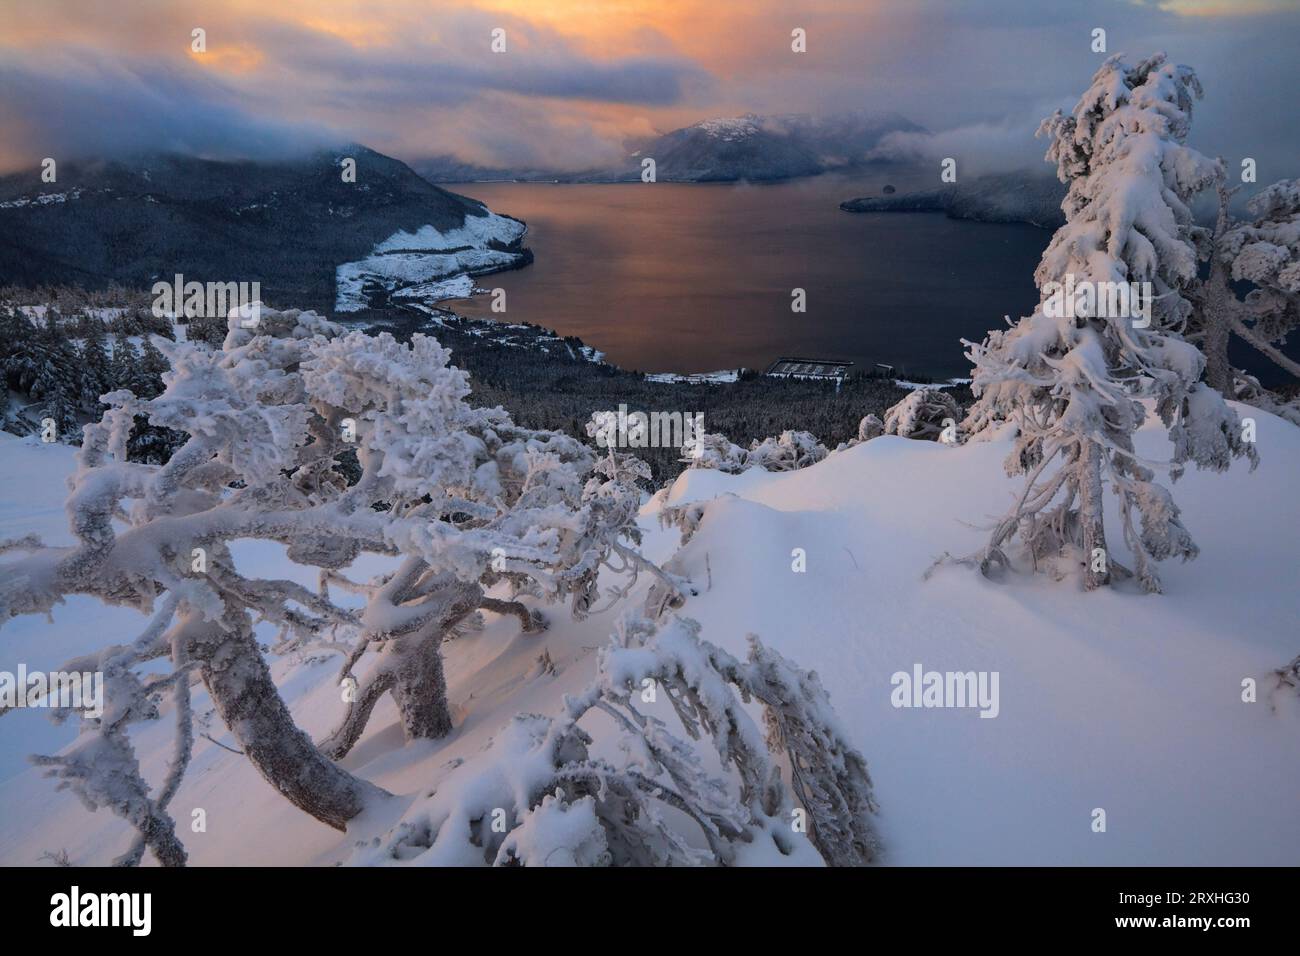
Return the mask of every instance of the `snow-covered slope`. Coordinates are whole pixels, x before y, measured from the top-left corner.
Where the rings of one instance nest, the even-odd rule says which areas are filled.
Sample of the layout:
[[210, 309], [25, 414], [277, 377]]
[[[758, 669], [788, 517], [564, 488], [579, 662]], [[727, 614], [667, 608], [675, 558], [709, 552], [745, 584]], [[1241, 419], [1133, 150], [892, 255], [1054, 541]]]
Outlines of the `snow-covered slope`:
[[[1197, 561], [1165, 570], [1166, 594], [1083, 593], [1075, 582], [1020, 576], [995, 584], [962, 567], [945, 567], [923, 581], [928, 564], [942, 552], [970, 553], [982, 542], [982, 533], [962, 525], [1002, 511], [1016, 485], [1002, 477], [1002, 442], [953, 447], [884, 436], [833, 456], [817, 466], [791, 474], [691, 472], [672, 490], [673, 503], [734, 493], [712, 504], [685, 553], [685, 570], [697, 581], [712, 567], [713, 589], [689, 608], [712, 638], [753, 630], [786, 656], [817, 669], [842, 720], [854, 730], [876, 781], [888, 861], [911, 864], [1294, 864], [1295, 796], [1300, 790], [1300, 711], [1293, 690], [1269, 697], [1273, 670], [1300, 653], [1300, 545], [1293, 483], [1300, 464], [1300, 429], [1243, 406], [1259, 423], [1262, 464], [1252, 476], [1243, 466], [1223, 475], [1190, 473], [1174, 487], [1186, 522], [1203, 547]], [[920, 663], [926, 671], [998, 671], [1001, 707], [996, 718], [983, 720], [974, 709], [895, 709], [890, 676]], [[1138, 452], [1167, 458], [1168, 444], [1159, 431], [1146, 429]], [[1256, 678], [1261, 701], [1243, 703], [1241, 681]], [[807, 550], [807, 573], [790, 571], [795, 547]], [[1107, 832], [1091, 831], [1093, 809], [1106, 809]]]
[[[939, 553], [972, 551], [982, 534], [966, 524], [1001, 511], [1018, 484], [1003, 476], [1001, 441], [955, 447], [883, 437], [838, 453], [812, 468], [790, 473], [689, 471], [671, 488], [668, 503], [710, 502], [679, 561], [700, 592], [683, 609], [715, 644], [743, 654], [747, 632], [820, 675], [838, 715], [869, 762], [880, 806], [879, 827], [888, 864], [1294, 864], [1300, 784], [1300, 702], [1288, 687], [1272, 695], [1271, 671], [1300, 653], [1300, 544], [1294, 483], [1300, 467], [1300, 429], [1243, 406], [1258, 423], [1261, 466], [1217, 475], [1190, 473], [1173, 488], [1203, 554], [1193, 563], [1164, 568], [1165, 595], [1081, 591], [1075, 581], [1017, 575], [997, 584], [955, 565], [922, 577]], [[564, 696], [586, 685], [619, 608], [574, 623], [559, 609], [546, 609], [553, 627], [541, 635], [521, 635], [516, 622], [489, 615], [485, 630], [452, 640], [444, 649], [458, 726], [447, 740], [404, 746], [391, 702], [384, 700], [346, 767], [406, 797], [340, 835], [294, 809], [253, 771], [215, 718], [197, 743], [195, 761], [172, 807], [192, 863], [329, 863], [366, 859], [356, 841], [385, 830], [408, 805], [436, 789], [456, 763], [471, 758], [519, 712], [558, 714]], [[128, 829], [109, 813], [92, 814], [30, 769], [13, 775], [12, 753], [47, 745], [51, 738], [32, 738], [33, 713], [0, 719], [0, 864], [36, 863], [43, 852], [67, 848], [74, 863], [106, 863], [129, 843]], [[57, 612], [53, 628], [38, 619], [11, 621], [0, 632], [0, 668], [51, 666], [92, 642], [129, 637], [132, 615], [73, 600]], [[59, 475], [70, 466], [66, 451], [0, 437], [3, 536], [58, 524]], [[998, 672], [998, 715], [984, 720], [976, 709], [900, 709], [891, 705], [891, 675], [919, 664], [928, 670]], [[301, 666], [278, 660], [273, 669], [297, 720], [318, 738], [338, 719], [337, 656]], [[170, 729], [167, 713], [136, 740], [153, 780], [165, 766]], [[643, 510], [647, 553], [665, 561], [677, 547], [678, 531], [659, 527], [656, 501]], [[237, 560], [293, 573], [276, 549], [258, 545]], [[1139, 452], [1160, 458], [1169, 446], [1159, 430], [1140, 433]], [[1244, 678], [1259, 681], [1259, 702], [1242, 702]], [[190, 832], [195, 809], [205, 810], [207, 832]], [[792, 571], [793, 549], [805, 550], [807, 571]], [[1106, 810], [1106, 832], [1093, 832], [1094, 809]], [[549, 674], [536, 660], [545, 648], [559, 673]], [[206, 695], [197, 693], [196, 713], [211, 711]]]
[[516, 247], [526, 232], [525, 224], [509, 217], [489, 213], [478, 217], [466, 216], [462, 227], [441, 231], [429, 224], [413, 232], [399, 231], [377, 245], [371, 255], [359, 261], [344, 263], [336, 271], [336, 312], [358, 311], [369, 306], [368, 290], [380, 289], [396, 296], [419, 297], [426, 302], [449, 298], [459, 298], [470, 294], [469, 277], [514, 267], [525, 259]]

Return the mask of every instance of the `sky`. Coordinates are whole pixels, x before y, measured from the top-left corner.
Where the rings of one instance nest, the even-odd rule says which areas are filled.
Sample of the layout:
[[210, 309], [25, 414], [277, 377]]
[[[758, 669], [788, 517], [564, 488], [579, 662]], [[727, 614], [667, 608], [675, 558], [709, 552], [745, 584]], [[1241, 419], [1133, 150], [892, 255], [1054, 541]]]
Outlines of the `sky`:
[[[1209, 154], [1257, 159], [1262, 177], [1300, 174], [1300, 126], [1295, 117], [1300, 82], [1300, 0], [469, 0], [0, 0], [0, 170], [35, 166], [46, 156], [76, 158], [165, 148], [209, 156], [268, 156], [353, 140], [408, 161], [442, 154], [485, 165], [571, 170], [606, 165], [624, 156], [626, 141], [720, 115], [897, 111], [932, 133], [896, 139], [888, 147], [901, 154], [962, 157], [977, 168], [1011, 168], [1041, 161], [1043, 146], [1032, 138], [1038, 121], [1057, 107], [1069, 109], [1105, 56], [1092, 50], [1093, 29], [1105, 29], [1107, 52], [1142, 56], [1160, 49], [1197, 70], [1207, 91], [1194, 116], [1192, 143]], [[795, 28], [806, 33], [806, 53], [790, 49]], [[204, 51], [193, 50], [196, 29], [204, 31]], [[506, 51], [491, 49], [498, 29]]]

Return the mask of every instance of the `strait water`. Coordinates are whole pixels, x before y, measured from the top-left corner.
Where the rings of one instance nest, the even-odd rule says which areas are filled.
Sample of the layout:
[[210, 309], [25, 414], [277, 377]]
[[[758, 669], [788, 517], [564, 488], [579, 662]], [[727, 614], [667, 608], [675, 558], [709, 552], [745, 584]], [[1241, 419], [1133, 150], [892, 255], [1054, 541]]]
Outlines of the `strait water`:
[[[888, 180], [900, 190], [933, 186], [877, 177], [826, 176], [771, 185], [637, 183], [605, 185], [511, 183], [465, 184], [448, 187], [529, 223], [528, 243], [536, 262], [521, 270], [479, 278], [478, 286], [506, 289], [506, 315], [492, 313], [488, 296], [447, 304], [462, 314], [539, 324], [581, 338], [619, 366], [646, 371], [698, 372], [738, 367], [762, 368], [781, 355], [852, 360], [862, 369], [886, 362], [900, 373], [942, 377], [965, 376], [969, 369], [959, 344], [1030, 310], [1038, 300], [1031, 276], [1051, 233], [1031, 226], [955, 221], [939, 213], [846, 213], [837, 204], [855, 196], [877, 195]], [[792, 312], [792, 289], [805, 289], [807, 311]]]

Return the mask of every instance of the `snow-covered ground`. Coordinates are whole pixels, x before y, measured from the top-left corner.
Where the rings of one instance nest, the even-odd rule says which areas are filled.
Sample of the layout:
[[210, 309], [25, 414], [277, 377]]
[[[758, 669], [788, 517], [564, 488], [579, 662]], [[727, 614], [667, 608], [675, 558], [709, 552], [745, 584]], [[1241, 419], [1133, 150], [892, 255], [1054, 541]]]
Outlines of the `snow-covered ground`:
[[962, 384], [970, 383], [970, 378], [952, 378], [943, 382], [927, 383], [914, 382], [909, 380], [901, 379], [895, 379], [894, 382], [898, 387], [910, 390], [937, 389], [949, 388]]
[[652, 382], [672, 384], [728, 384], [738, 381], [740, 369], [731, 369], [712, 372], [678, 374], [680, 373], [646, 373], [645, 379]]
[[392, 290], [418, 285], [425, 301], [463, 297], [473, 290], [468, 277], [498, 270], [519, 260], [519, 253], [490, 248], [492, 242], [509, 245], [524, 236], [527, 227], [522, 222], [492, 213], [481, 217], [467, 216], [461, 227], [443, 232], [427, 224], [413, 233], [400, 230], [376, 246], [370, 255], [359, 261], [340, 264], [336, 270], [336, 311], [345, 312], [362, 310], [369, 304], [364, 289], [368, 283]]
[[403, 288], [393, 294], [393, 298], [421, 302], [435, 302], [444, 300], [466, 298], [475, 292], [472, 278], [466, 274], [461, 274], [445, 280], [425, 283]]
[[[1187, 524], [1203, 550], [1196, 562], [1162, 568], [1166, 594], [1145, 596], [1120, 590], [1084, 594], [1075, 581], [1017, 574], [998, 584], [956, 565], [922, 578], [937, 555], [973, 551], [983, 534], [969, 525], [1003, 510], [1019, 485], [1003, 475], [1003, 441], [951, 446], [883, 436], [839, 453], [810, 468], [792, 473], [688, 471], [671, 490], [668, 503], [710, 502], [679, 560], [699, 591], [681, 611], [703, 623], [702, 638], [742, 655], [748, 631], [802, 666], [817, 669], [838, 714], [871, 766], [886, 864], [1293, 864], [1300, 830], [1300, 700], [1270, 674], [1300, 652], [1300, 544], [1295, 479], [1300, 470], [1300, 429], [1244, 406], [1257, 423], [1261, 466], [1252, 474], [1240, 465], [1226, 474], [1189, 473], [1173, 487]], [[558, 714], [564, 696], [585, 686], [620, 607], [574, 624], [561, 609], [546, 608], [552, 627], [540, 635], [520, 635], [517, 622], [488, 614], [487, 626], [444, 647], [457, 726], [449, 739], [404, 746], [391, 701], [385, 700], [344, 766], [392, 791], [415, 802], [437, 788], [456, 762], [472, 758], [519, 712]], [[294, 809], [236, 753], [229, 733], [213, 718], [172, 808], [193, 863], [292, 864], [366, 860], [356, 841], [392, 821], [362, 818], [345, 837]], [[20, 753], [59, 746], [73, 731], [47, 726], [36, 712], [14, 712], [0, 720], [0, 864], [36, 863], [45, 851], [67, 849], [73, 863], [104, 864], [129, 844], [128, 827], [107, 812], [92, 813], [19, 761]], [[0, 538], [35, 531], [62, 542], [62, 478], [71, 468], [71, 449], [1, 436], [0, 441]], [[56, 610], [53, 626], [38, 618], [13, 619], [0, 630], [0, 669], [52, 667], [79, 651], [132, 636], [142, 617], [77, 599]], [[998, 716], [985, 720], [976, 709], [895, 709], [891, 676], [920, 664], [925, 671], [998, 672]], [[341, 715], [337, 655], [311, 663], [276, 660], [273, 670], [299, 723], [320, 738]], [[171, 728], [167, 712], [135, 737], [147, 774], [157, 781], [167, 760]], [[647, 554], [663, 562], [678, 547], [678, 531], [659, 527], [654, 501], [643, 509]], [[296, 571], [273, 546], [241, 550], [237, 560], [286, 576]], [[1150, 426], [1139, 435], [1139, 452], [1158, 458], [1169, 448], [1161, 432]], [[1242, 680], [1258, 680], [1259, 701], [1242, 702]], [[207, 832], [190, 832], [195, 809], [205, 810]], [[1106, 832], [1092, 829], [1096, 808], [1106, 810]], [[536, 662], [544, 648], [556, 666], [553, 676]], [[803, 549], [807, 571], [796, 571], [796, 549]], [[200, 691], [195, 713], [212, 709]]]
[[0, 202], [0, 209], [21, 208], [28, 206], [42, 206], [65, 202], [69, 199], [76, 199], [80, 197], [83, 191], [79, 186], [70, 191], [53, 193], [41, 193], [33, 197], [21, 197], [11, 200]]

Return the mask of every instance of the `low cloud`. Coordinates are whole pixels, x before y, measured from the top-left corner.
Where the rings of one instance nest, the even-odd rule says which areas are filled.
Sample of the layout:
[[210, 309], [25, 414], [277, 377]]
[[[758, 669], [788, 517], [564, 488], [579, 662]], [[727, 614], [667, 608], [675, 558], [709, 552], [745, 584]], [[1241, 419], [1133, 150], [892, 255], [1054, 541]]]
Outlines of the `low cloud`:
[[[960, 176], [973, 175], [1015, 169], [1040, 169], [1045, 176], [1055, 172], [1044, 160], [1046, 144], [1034, 136], [1040, 120], [1051, 113], [1049, 109], [1015, 119], [1006, 119], [996, 122], [981, 122], [933, 132], [894, 132], [886, 135], [872, 152], [869, 158], [921, 164], [933, 163], [937, 167], [944, 159], [955, 158]], [[1067, 112], [1071, 104], [1063, 101], [1059, 106]]]
[[[709, 72], [672, 53], [605, 58], [589, 56], [563, 35], [521, 19], [467, 8], [438, 14], [436, 34], [415, 28], [379, 44], [358, 44], [326, 31], [283, 20], [226, 21], [209, 31], [207, 52], [190, 55], [173, 23], [158, 54], [142, 53], [138, 36], [132, 50], [74, 47], [46, 40], [27, 52], [0, 47], [0, 167], [26, 166], [45, 156], [120, 156], [146, 150], [172, 150], [213, 157], [283, 156], [324, 144], [356, 140], [410, 157], [448, 151], [476, 161], [564, 168], [604, 162], [619, 154], [624, 131], [605, 114], [615, 107], [652, 110], [680, 105], [711, 88]], [[506, 53], [492, 53], [492, 30], [505, 29]]]
[[[747, 7], [715, 0], [626, 0], [605, 12], [569, 16], [562, 5], [477, 7], [478, 0], [430, 4], [425, 0], [283, 0], [274, 4], [212, 0], [124, 0], [111, 4], [47, 0], [5, 12], [5, 36], [0, 39], [0, 164], [29, 163], [46, 155], [116, 154], [167, 148], [218, 157], [280, 154], [326, 142], [356, 140], [406, 159], [449, 154], [487, 165], [572, 169], [601, 165], [620, 155], [627, 136], [743, 113], [894, 111], [935, 132], [887, 137], [877, 155], [927, 162], [956, 157], [964, 173], [1045, 166], [1035, 127], [1056, 106], [1070, 107], [1105, 56], [1091, 50], [1092, 30], [1105, 28], [1110, 49], [1137, 57], [1165, 48], [1173, 60], [1195, 66], [1208, 92], [1195, 114], [1191, 145], [1235, 164], [1251, 156], [1270, 179], [1299, 173], [1300, 127], [1292, 120], [1300, 63], [1293, 54], [1300, 18], [1295, 0], [1250, 0], [1250, 16], [1238, 0], [1083, 0], [1067, 5], [1031, 0], [881, 0], [855, 5], [832, 0], [756, 0]], [[199, 23], [207, 30], [207, 53], [190, 55], [190, 30]], [[791, 24], [807, 28], [808, 53], [790, 52]], [[495, 29], [505, 30], [507, 53], [491, 52]]]
[[216, 158], [284, 156], [341, 138], [325, 125], [261, 118], [247, 111], [238, 92], [205, 75], [166, 64], [131, 67], [84, 50], [41, 58], [39, 63], [20, 57], [0, 65], [0, 120], [8, 133], [1, 161], [9, 167], [34, 163], [44, 157], [120, 156], [148, 150], [176, 151]]

